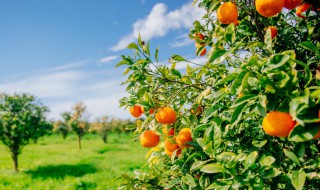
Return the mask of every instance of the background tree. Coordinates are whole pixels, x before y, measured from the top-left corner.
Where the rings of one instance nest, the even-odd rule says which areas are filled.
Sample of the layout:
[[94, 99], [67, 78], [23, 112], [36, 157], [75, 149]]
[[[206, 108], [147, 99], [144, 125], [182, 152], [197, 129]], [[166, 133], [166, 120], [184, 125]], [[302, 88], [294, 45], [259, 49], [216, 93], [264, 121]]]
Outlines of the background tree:
[[45, 114], [49, 110], [32, 96], [27, 94], [13, 94], [15, 95], [2, 94], [0, 100], [0, 139], [6, 147], [10, 150], [11, 156], [13, 160], [14, 170], [18, 172], [18, 156], [21, 152], [23, 147], [29, 143], [31, 139], [32, 140], [37, 141], [35, 140], [44, 135], [48, 130], [48, 126], [50, 126], [46, 120]]
[[68, 124], [68, 125], [72, 130], [72, 131], [76, 133], [78, 140], [78, 149], [81, 150], [81, 139], [89, 129], [90, 127], [90, 125], [88, 121], [88, 116], [86, 110], [86, 106], [81, 102], [79, 102], [74, 105], [71, 112], [66, 112], [62, 114], [63, 119], [64, 117], [64, 122]]
[[101, 136], [104, 143], [107, 143], [107, 139], [108, 133], [112, 130], [111, 125], [111, 124], [108, 120], [110, 119], [106, 116], [102, 116], [104, 117], [97, 118], [94, 122], [91, 123], [92, 129], [92, 130], [96, 132]]
[[68, 124], [61, 120], [57, 120], [59, 121], [54, 122], [53, 127], [54, 125], [53, 130], [56, 134], [57, 133], [61, 134], [63, 139], [66, 139], [67, 136], [70, 131], [70, 129], [68, 125]]
[[[132, 189], [318, 189], [320, 185], [319, 160], [320, 116], [320, 33], [319, 0], [303, 0], [236, 0], [232, 1], [220, 0], [194, 0], [195, 4], [206, 10], [201, 21], [195, 21], [189, 35], [195, 42], [197, 55], [206, 55], [206, 63], [197, 63], [187, 60], [179, 55], [172, 55], [168, 64], [162, 65], [158, 63], [158, 49], [152, 54], [149, 43], [144, 43], [139, 36], [138, 43], [132, 43], [127, 47], [135, 51], [133, 56], [123, 56], [118, 65], [127, 65], [125, 72], [128, 76], [125, 82], [129, 96], [120, 100], [121, 106], [132, 107], [141, 104], [145, 109], [157, 107], [154, 115], [148, 115], [141, 126], [136, 126], [135, 137], [140, 139], [140, 134], [150, 130], [155, 131], [155, 138], [159, 134], [167, 141], [150, 150], [148, 157], [150, 172], [135, 171], [136, 177], [124, 176], [123, 188]], [[174, 129], [174, 137], [170, 139], [169, 134], [161, 131], [164, 123]], [[178, 64], [185, 65], [186, 70], [176, 69]], [[149, 136], [143, 136], [144, 140], [155, 141]], [[168, 148], [175, 148], [174, 152], [167, 152]], [[181, 143], [187, 139], [187, 144]]]

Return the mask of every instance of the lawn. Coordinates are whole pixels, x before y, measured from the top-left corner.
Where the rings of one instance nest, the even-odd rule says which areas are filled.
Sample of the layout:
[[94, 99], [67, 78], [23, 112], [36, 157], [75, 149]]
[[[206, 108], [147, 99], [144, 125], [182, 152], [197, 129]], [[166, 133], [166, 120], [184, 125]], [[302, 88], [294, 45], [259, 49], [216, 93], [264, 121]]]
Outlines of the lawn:
[[0, 146], [0, 189], [10, 190], [11, 189], [18, 190], [26, 189], [39, 190], [46, 189], [50, 190], [55, 189], [63, 190], [84, 189], [105, 189], [109, 190], [116, 189], [119, 184], [119, 180], [114, 180], [123, 173], [132, 173], [133, 170], [143, 168], [146, 162], [145, 157], [148, 150], [141, 147], [138, 142], [134, 142], [131, 135], [124, 135], [120, 138], [115, 134], [109, 135], [108, 143], [105, 145], [99, 137], [92, 134], [87, 134], [82, 141], [82, 151], [77, 150], [77, 143], [76, 136], [70, 135], [64, 141], [59, 135], [46, 136], [42, 138], [35, 144], [30, 144], [25, 147], [19, 157], [19, 173], [14, 172], [12, 168], [12, 161], [8, 151], [1, 143]]

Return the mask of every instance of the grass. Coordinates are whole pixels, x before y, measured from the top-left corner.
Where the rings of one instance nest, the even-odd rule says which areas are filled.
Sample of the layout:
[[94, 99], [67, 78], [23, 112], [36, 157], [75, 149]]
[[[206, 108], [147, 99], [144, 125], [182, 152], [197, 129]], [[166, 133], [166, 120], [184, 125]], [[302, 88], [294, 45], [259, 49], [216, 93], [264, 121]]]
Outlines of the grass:
[[76, 136], [70, 135], [65, 141], [58, 135], [47, 136], [40, 139], [37, 144], [30, 144], [23, 148], [21, 155], [19, 155], [19, 173], [14, 172], [12, 168], [13, 164], [10, 155], [5, 146], [0, 143], [0, 189], [13, 190], [19, 189], [20, 190], [48, 190], [57, 189], [62, 190], [85, 189], [105, 189], [109, 190], [116, 189], [120, 182], [116, 178], [120, 177], [122, 173], [132, 173], [133, 170], [143, 167], [146, 163], [145, 156], [148, 150], [141, 147], [138, 142], [134, 142], [131, 135], [124, 135], [120, 138], [114, 134], [109, 135], [108, 143], [104, 144], [98, 136], [90, 134], [84, 136], [82, 143], [82, 151], [77, 151], [77, 141]]

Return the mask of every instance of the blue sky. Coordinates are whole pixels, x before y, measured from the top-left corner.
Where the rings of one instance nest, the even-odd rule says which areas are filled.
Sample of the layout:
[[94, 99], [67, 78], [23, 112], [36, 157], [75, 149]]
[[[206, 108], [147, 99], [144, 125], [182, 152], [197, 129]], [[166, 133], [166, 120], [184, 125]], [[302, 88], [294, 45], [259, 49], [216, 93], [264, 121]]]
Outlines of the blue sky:
[[194, 43], [187, 35], [195, 19], [199, 19], [204, 11], [191, 6], [191, 1], [175, 0], [160, 1], [154, 0], [131, 0], [125, 1], [107, 0], [5, 0], [0, 0], [0, 91], [8, 93], [21, 92], [28, 92], [38, 97], [51, 111], [48, 118], [58, 118], [61, 112], [70, 110], [71, 106], [76, 102], [82, 101], [87, 105], [91, 118], [106, 115], [129, 119], [128, 111], [119, 108], [118, 98], [126, 96], [125, 87], [119, 85], [125, 78], [121, 75], [125, 67], [115, 68], [115, 64], [120, 60], [120, 55], [132, 53], [124, 47], [131, 42], [136, 41], [137, 35], [141, 34], [143, 39], [150, 40], [152, 47], [160, 46], [159, 58], [161, 62], [165, 62], [172, 54], [179, 54], [191, 59], [203, 62], [203, 58], [196, 58]]

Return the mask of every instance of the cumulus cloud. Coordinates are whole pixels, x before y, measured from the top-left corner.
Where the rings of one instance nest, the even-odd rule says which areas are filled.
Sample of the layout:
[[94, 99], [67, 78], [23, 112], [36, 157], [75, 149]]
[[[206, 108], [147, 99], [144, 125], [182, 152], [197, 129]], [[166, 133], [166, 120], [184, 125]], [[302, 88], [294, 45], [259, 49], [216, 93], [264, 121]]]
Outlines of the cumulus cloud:
[[175, 39], [175, 41], [170, 44], [172, 48], [173, 47], [181, 47], [189, 45], [195, 42], [189, 38], [188, 34], [184, 34], [179, 36]]
[[149, 14], [146, 18], [137, 20], [133, 25], [133, 31], [129, 34], [122, 38], [116, 45], [111, 48], [112, 51], [117, 51], [122, 50], [126, 48], [128, 44], [137, 39], [140, 34], [144, 40], [149, 40], [156, 37], [160, 37], [164, 36], [169, 32], [173, 30], [186, 29], [191, 28], [193, 23], [195, 19], [200, 19], [204, 12], [203, 10], [195, 6], [192, 6], [192, 1], [183, 5], [178, 9], [168, 12], [168, 8], [164, 3], [159, 3], [154, 6]]

